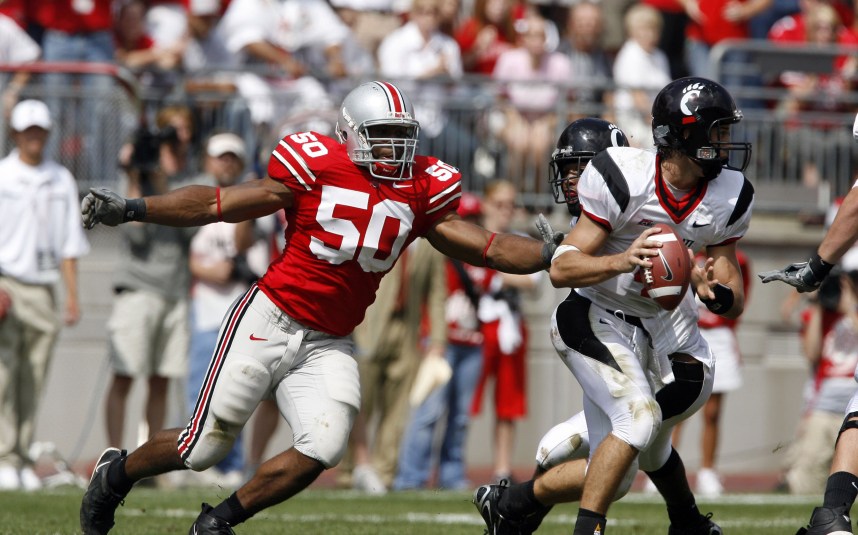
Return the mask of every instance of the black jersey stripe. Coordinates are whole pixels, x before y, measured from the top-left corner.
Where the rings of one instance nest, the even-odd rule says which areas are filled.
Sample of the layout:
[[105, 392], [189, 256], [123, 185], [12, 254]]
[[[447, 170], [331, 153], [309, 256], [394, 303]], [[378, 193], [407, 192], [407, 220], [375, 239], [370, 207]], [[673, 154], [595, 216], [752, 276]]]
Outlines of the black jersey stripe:
[[747, 178], [744, 178], [744, 182], [735, 206], [728, 221], [727, 226], [731, 225], [741, 218], [748, 210], [754, 198], [754, 190], [753, 186]]
[[629, 187], [626, 179], [622, 172], [608, 153], [608, 151], [602, 151], [591, 160], [592, 164], [601, 175], [614, 199], [620, 207], [621, 212], [625, 211], [630, 201]]

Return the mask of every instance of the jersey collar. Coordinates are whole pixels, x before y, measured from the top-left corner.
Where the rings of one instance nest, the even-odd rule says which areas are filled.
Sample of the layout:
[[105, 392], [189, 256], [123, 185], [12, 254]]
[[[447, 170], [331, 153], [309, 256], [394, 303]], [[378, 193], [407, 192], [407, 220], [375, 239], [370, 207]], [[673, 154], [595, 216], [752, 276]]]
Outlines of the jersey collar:
[[708, 181], [704, 180], [700, 180], [695, 188], [687, 195], [681, 199], [676, 199], [671, 192], [661, 172], [661, 156], [656, 155], [655, 190], [661, 206], [676, 224], [681, 222], [697, 207], [704, 197], [708, 187]]

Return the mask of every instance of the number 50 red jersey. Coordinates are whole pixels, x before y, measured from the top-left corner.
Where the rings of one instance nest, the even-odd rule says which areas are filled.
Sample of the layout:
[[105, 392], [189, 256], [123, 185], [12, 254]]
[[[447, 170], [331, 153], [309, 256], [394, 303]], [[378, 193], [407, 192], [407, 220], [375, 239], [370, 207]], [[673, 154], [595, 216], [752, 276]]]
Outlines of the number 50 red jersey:
[[381, 278], [390, 270], [402, 251], [415, 239], [425, 235], [439, 219], [457, 208], [462, 191], [459, 170], [433, 157], [416, 156], [411, 180], [381, 180], [372, 178], [367, 169], [352, 163], [345, 147], [332, 138], [313, 132], [303, 132], [285, 136], [273, 151], [268, 168], [269, 176], [290, 188], [294, 194], [294, 205], [287, 210], [286, 246], [282, 255], [273, 262], [259, 282], [261, 290], [290, 316], [308, 327], [338, 336], [348, 335], [362, 320], [366, 310], [373, 301]]

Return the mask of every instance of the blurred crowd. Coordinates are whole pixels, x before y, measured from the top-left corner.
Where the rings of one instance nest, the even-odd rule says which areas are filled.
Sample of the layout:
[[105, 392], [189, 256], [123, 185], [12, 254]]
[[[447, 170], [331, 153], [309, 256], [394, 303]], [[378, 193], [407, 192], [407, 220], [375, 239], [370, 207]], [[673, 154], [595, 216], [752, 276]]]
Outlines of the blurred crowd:
[[[799, 112], [847, 112], [856, 105], [844, 96], [855, 89], [857, 55], [845, 53], [825, 69], [783, 65], [761, 72], [747, 63], [752, 54], [743, 49], [731, 50], [717, 63], [709, 52], [724, 40], [747, 39], [776, 44], [858, 45], [857, 7], [848, 0], [568, 0], [560, 1], [506, 0], [6, 0], [0, 3], [1, 63], [71, 62], [44, 77], [54, 114], [71, 115], [68, 94], [106, 92], [113, 82], [106, 76], [69, 77], [89, 62], [120, 65], [135, 74], [146, 111], [130, 121], [145, 126], [163, 105], [177, 101], [191, 104], [198, 123], [194, 139], [198, 144], [216, 128], [232, 130], [248, 142], [251, 162], [266, 160], [271, 145], [283, 132], [311, 129], [330, 134], [335, 104], [357, 79], [380, 77], [398, 81], [416, 103], [421, 126], [421, 149], [462, 168], [468, 188], [478, 192], [489, 178], [505, 176], [526, 193], [525, 204], [536, 205], [545, 197], [544, 164], [557, 130], [578, 116], [598, 115], [622, 125], [634, 146], [650, 146], [649, 108], [654, 92], [671, 80], [685, 75], [718, 76], [728, 87], [777, 88], [786, 96], [771, 101], [762, 94], [738, 95], [740, 108], [766, 108], [788, 127], [785, 140], [798, 151], [796, 177], [813, 187], [828, 172], [818, 161], [820, 152], [836, 161], [846, 142], [831, 132], [830, 120], [817, 119], [810, 134], [794, 117]], [[74, 155], [90, 160], [78, 168], [79, 179], [112, 184], [111, 139], [123, 135], [106, 135], [104, 110], [85, 104], [61, 125], [62, 136], [49, 149], [61, 162]], [[2, 101], [6, 115], [26, 87], [41, 83], [24, 70], [3, 82]], [[776, 148], [762, 147], [776, 157]]]
[[[274, 142], [286, 132], [309, 129], [332, 134], [338, 98], [358, 80], [377, 76], [399, 81], [417, 104], [421, 149], [461, 168], [473, 197], [463, 199], [460, 212], [494, 231], [510, 231], [514, 215], [546, 207], [521, 193], [548, 194], [548, 157], [559, 129], [577, 116], [601, 115], [618, 123], [636, 146], [651, 146], [650, 112], [653, 95], [670, 80], [687, 75], [711, 76], [710, 51], [725, 39], [753, 39], [771, 42], [858, 45], [858, 3], [839, 0], [571, 0], [556, 2], [487, 0], [0, 0], [0, 64], [12, 67], [0, 79], [3, 111], [13, 133], [10, 146], [20, 151], [26, 129], [42, 128], [44, 159], [64, 162], [77, 153], [91, 162], [72, 169], [76, 179], [112, 181], [106, 161], [118, 160], [117, 177], [129, 197], [159, 193], [190, 183], [227, 185], [261, 176]], [[486, 383], [494, 379], [493, 469], [497, 480], [511, 478], [515, 423], [527, 416], [526, 367], [527, 330], [520, 300], [539, 285], [538, 277], [506, 275], [432, 256], [415, 244], [384, 283], [366, 324], [356, 332], [364, 384], [364, 419], [356, 424], [341, 483], [372, 492], [425, 487], [467, 488], [463, 452], [469, 418], [487, 405]], [[123, 227], [123, 258], [135, 260], [117, 270], [107, 343], [113, 374], [106, 401], [106, 432], [112, 446], [134, 446], [124, 434], [126, 402], [133, 380], [144, 379], [149, 387], [144, 418], [152, 432], [164, 426], [168, 381], [187, 381], [189, 413], [224, 311], [282, 248], [284, 220], [274, 217], [248, 225], [221, 223], [196, 231], [137, 224]], [[836, 302], [805, 302], [804, 344], [815, 377], [808, 385], [808, 414], [842, 411], [843, 370], [854, 370], [854, 285], [846, 276]], [[855, 89], [858, 54], [837, 58], [828, 74], [783, 69], [773, 77], [730, 70], [738, 85], [786, 88], [788, 97], [774, 103], [747, 98], [740, 106], [769, 108], [785, 120], [799, 111], [844, 112], [857, 107], [840, 98]], [[92, 96], [111, 89], [112, 80], [79, 67], [86, 63], [115, 64], [133, 73], [146, 103], [128, 138], [105, 138], [97, 99], [85, 99], [71, 112], [65, 89]], [[260, 462], [280, 415], [264, 404], [252, 433], [219, 468], [215, 477], [236, 485]], [[27, 449], [31, 427], [10, 452], [0, 452], [0, 488], [38, 488]], [[822, 121], [814, 133], [798, 127], [787, 133], [809, 155], [800, 179], [817, 184], [825, 172], [809, 156], [837, 145], [818, 135], [832, 129]], [[824, 459], [790, 471], [787, 479], [798, 492], [817, 492], [819, 472], [829, 465]], [[485, 94], [491, 97], [484, 117], [450, 112], [450, 98], [475, 103]], [[26, 105], [40, 116], [15, 119], [13, 109], [40, 87], [44, 103]], [[48, 347], [41, 349], [37, 384], [44, 380], [58, 326], [52, 323]], [[13, 66], [62, 61], [67, 66], [44, 74]], [[13, 301], [0, 283], [0, 326]], [[61, 275], [77, 307], [75, 273]], [[835, 424], [818, 415], [804, 423], [835, 431]], [[832, 346], [848, 335], [849, 361]], [[82, 243], [62, 259], [85, 255], [89, 247]], [[67, 310], [67, 324], [76, 324], [81, 310]], [[812, 456], [797, 449], [796, 460], [809, 462]], [[10, 271], [0, 255], [0, 280]], [[841, 292], [849, 306], [837, 314]], [[804, 452], [828, 450], [811, 442]], [[435, 432], [443, 435], [441, 447], [434, 447]], [[724, 61], [743, 62], [739, 51]], [[26, 413], [34, 418], [35, 400]]]

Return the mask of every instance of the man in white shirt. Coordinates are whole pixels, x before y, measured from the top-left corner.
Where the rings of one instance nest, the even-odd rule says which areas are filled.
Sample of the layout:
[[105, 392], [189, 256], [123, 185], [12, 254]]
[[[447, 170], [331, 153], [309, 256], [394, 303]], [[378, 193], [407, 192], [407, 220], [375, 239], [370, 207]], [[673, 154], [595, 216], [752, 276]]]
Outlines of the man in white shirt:
[[10, 120], [16, 149], [0, 162], [0, 489], [39, 488], [40, 481], [33, 471], [28, 452], [33, 439], [34, 423], [52, 352], [60, 330], [56, 309], [55, 285], [61, 278], [65, 286], [64, 324], [75, 325], [80, 317], [77, 283], [77, 258], [89, 252], [89, 245], [84, 235], [79, 210], [79, 196], [74, 178], [66, 168], [43, 157], [52, 122], [47, 106], [42, 101], [24, 100], [14, 107]]

